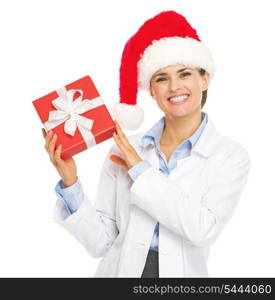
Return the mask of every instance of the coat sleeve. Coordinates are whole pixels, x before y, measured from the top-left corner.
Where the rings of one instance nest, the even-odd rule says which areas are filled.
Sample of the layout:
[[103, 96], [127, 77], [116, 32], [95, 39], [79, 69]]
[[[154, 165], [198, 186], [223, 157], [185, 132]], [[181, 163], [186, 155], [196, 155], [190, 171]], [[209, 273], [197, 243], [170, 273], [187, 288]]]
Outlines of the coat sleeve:
[[94, 206], [91, 202], [86, 194], [84, 192], [84, 199], [77, 211], [72, 214], [69, 213], [62, 199], [58, 197], [54, 212], [54, 221], [59, 224], [73, 235], [85, 248], [92, 257], [103, 257], [113, 243], [117, 236], [119, 231], [117, 226], [115, 209], [116, 205], [116, 178], [117, 173], [116, 166], [109, 158], [110, 153], [116, 153], [115, 145], [113, 146], [106, 157], [102, 168], [98, 185], [97, 194]]
[[197, 193], [185, 192], [184, 187], [172, 181], [159, 171], [151, 167], [142, 173], [136, 180], [131, 187], [131, 191], [134, 195], [133, 200], [134, 204], [141, 208], [170, 230], [180, 235], [189, 243], [193, 245], [202, 247], [213, 243], [232, 215], [235, 208], [240, 198], [241, 192], [246, 182], [250, 167], [250, 160], [247, 152], [243, 147], [230, 154], [215, 170], [211, 176], [209, 176], [208, 187], [205, 193], [201, 195]]

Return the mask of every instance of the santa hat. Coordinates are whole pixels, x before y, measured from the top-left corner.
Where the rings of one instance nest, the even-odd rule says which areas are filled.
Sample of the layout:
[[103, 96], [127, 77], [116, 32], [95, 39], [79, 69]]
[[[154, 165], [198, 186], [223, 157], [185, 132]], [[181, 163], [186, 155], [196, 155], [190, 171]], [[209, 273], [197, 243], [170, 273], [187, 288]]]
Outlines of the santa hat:
[[150, 81], [153, 74], [160, 69], [170, 65], [183, 64], [193, 67], [197, 67], [202, 68], [210, 73], [210, 79], [214, 77], [215, 67], [214, 62], [210, 51], [200, 40], [195, 30], [183, 16], [174, 11], [165, 11], [146, 21], [132, 37], [127, 42], [123, 50], [120, 69], [120, 101], [113, 108], [113, 113], [114, 117], [125, 130], [135, 130], [142, 124], [144, 116], [142, 108], [137, 106], [136, 102], [138, 87], [143, 90], [150, 92]]

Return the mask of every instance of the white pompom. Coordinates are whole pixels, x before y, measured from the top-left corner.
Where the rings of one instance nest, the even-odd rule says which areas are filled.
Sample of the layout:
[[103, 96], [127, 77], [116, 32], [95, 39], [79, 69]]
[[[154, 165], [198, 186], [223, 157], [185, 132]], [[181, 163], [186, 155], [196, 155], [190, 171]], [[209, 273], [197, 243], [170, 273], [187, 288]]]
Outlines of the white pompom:
[[142, 108], [137, 106], [138, 105], [130, 105], [123, 103], [116, 103], [113, 108], [113, 114], [114, 118], [118, 121], [121, 127], [126, 130], [134, 130], [138, 128], [143, 122], [144, 118], [144, 113]]

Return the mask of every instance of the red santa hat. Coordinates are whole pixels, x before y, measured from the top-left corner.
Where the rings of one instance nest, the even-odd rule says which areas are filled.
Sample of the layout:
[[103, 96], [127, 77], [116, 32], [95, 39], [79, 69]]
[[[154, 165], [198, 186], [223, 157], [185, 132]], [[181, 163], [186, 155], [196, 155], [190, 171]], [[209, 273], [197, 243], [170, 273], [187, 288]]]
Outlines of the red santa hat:
[[200, 40], [195, 29], [189, 24], [185, 17], [174, 11], [165, 11], [146, 21], [132, 37], [127, 42], [123, 50], [120, 69], [120, 101], [114, 105], [113, 110], [114, 117], [125, 130], [135, 130], [143, 123], [144, 115], [142, 108], [136, 105], [138, 87], [142, 90], [150, 92], [150, 81], [153, 74], [160, 69], [170, 65], [183, 64], [193, 67], [197, 67], [205, 69], [210, 75], [210, 79], [214, 77], [215, 67], [214, 62], [210, 51]]

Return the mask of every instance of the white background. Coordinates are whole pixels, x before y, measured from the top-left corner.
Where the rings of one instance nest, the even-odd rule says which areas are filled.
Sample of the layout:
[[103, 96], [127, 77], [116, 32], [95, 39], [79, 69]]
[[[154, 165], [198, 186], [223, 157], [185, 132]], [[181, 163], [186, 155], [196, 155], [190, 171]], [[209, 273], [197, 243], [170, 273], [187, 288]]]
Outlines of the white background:
[[[208, 266], [210, 277], [275, 277], [275, 254], [274, 139], [274, 110], [275, 106], [274, 91], [274, 29], [275, 27], [273, 1], [183, 1], [104, 1], [26, 1], [1, 1], [0, 8], [1, 41], [0, 45], [1, 121], [1, 153], [0, 252], [0, 277], [92, 277], [100, 259], [92, 258], [73, 237], [51, 219], [56, 199], [54, 188], [60, 177], [52, 165], [44, 148], [44, 139], [41, 132], [42, 124], [33, 106], [32, 101], [85, 75], [91, 76], [108, 108], [118, 101], [119, 69], [122, 50], [126, 42], [146, 20], [164, 10], [175, 10], [184, 15], [198, 33], [201, 39], [212, 51], [217, 67], [216, 75], [208, 91], [208, 99], [204, 109], [212, 119], [218, 131], [241, 143], [249, 152], [252, 164], [248, 182], [242, 194], [241, 200], [233, 217], [211, 250]], [[79, 177], [89, 198], [93, 203], [96, 192], [99, 174], [103, 160], [114, 140], [110, 139], [75, 156]], [[162, 114], [149, 96], [139, 93], [138, 101], [145, 111], [145, 122], [138, 131], [143, 131], [157, 121]], [[125, 132], [129, 135], [137, 132]]]

